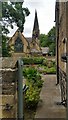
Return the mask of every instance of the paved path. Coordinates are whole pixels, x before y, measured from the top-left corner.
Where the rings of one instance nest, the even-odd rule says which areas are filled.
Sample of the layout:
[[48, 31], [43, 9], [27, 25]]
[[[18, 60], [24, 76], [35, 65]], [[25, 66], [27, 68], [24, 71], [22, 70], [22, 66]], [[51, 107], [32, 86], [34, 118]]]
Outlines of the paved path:
[[36, 113], [35, 118], [42, 118], [40, 119], [45, 118], [66, 118], [66, 108], [62, 105], [58, 105], [56, 104], [61, 102], [61, 100], [60, 95], [61, 97], [60, 93], [60, 89], [59, 84], [57, 87], [56, 84], [56, 75], [45, 75], [43, 76], [44, 82], [40, 95], [40, 100], [41, 98], [42, 102], [39, 102]]

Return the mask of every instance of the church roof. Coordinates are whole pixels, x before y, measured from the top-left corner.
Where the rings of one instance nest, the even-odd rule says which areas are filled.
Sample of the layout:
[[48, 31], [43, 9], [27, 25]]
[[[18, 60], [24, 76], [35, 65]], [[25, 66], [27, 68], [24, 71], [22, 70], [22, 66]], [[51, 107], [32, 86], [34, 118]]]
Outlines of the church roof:
[[[28, 40], [24, 37], [23, 33], [20, 32], [20, 30], [18, 28], [12, 37], [10, 37], [8, 42], [9, 45], [10, 41], [12, 41], [13, 40], [13, 38], [15, 39], [18, 36], [18, 34], [16, 35], [16, 33], [19, 33], [19, 36], [23, 36], [23, 38], [28, 42]], [[15, 38], [14, 38], [15, 37]]]
[[31, 48], [31, 53], [40, 53], [40, 51], [39, 51], [34, 48], [32, 50]]
[[41, 47], [42, 52], [43, 54], [47, 54], [49, 51], [49, 47]]
[[26, 37], [27, 40], [30, 44], [32, 42], [32, 38], [30, 37]]

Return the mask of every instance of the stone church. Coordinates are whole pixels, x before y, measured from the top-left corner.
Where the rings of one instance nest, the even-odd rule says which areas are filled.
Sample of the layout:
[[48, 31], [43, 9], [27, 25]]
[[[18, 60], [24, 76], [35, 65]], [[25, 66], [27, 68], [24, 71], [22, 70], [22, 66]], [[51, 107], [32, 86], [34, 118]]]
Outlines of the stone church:
[[8, 44], [11, 49], [11, 52], [12, 56], [16, 57], [17, 55], [17, 57], [20, 56], [22, 57], [23, 56], [40, 55], [41, 53], [41, 49], [39, 41], [39, 37], [40, 33], [38, 19], [37, 15], [37, 11], [35, 9], [35, 16], [33, 29], [32, 34], [32, 38], [25, 38], [23, 34], [23, 32], [22, 34], [19, 30], [19, 28], [15, 33], [10, 39]]

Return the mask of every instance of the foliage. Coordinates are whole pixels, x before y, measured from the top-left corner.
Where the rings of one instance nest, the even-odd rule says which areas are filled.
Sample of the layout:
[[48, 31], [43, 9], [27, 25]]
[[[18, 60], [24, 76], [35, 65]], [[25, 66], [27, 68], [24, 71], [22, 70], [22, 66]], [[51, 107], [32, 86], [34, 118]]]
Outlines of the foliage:
[[47, 60], [47, 59], [43, 61], [43, 65], [49, 67], [55, 67], [56, 65], [55, 61], [49, 60]]
[[32, 108], [36, 106], [39, 100], [40, 96], [39, 97], [40, 88], [41, 88], [43, 84], [43, 80], [42, 82], [41, 77], [37, 70], [33, 67], [28, 67], [30, 68], [24, 68], [23, 73], [23, 74], [26, 79], [26, 85], [30, 87], [29, 88], [26, 92], [25, 97], [26, 104], [28, 108]]
[[48, 36], [44, 34], [40, 34], [39, 40], [40, 38], [40, 43], [41, 47], [47, 47], [48, 45]]
[[2, 35], [2, 57], [10, 57], [11, 56], [10, 51], [10, 46], [9, 48], [7, 44], [7, 40], [8, 38], [6, 36]]
[[9, 25], [13, 30], [15, 24], [19, 29], [21, 32], [22, 32], [24, 28], [25, 18], [25, 17], [29, 15], [30, 13], [28, 9], [29, 8], [24, 8], [23, 6], [23, 2], [2, 2], [2, 25], [1, 23], [2, 27], [2, 35], [3, 33], [2, 40], [2, 56], [5, 57], [11, 56], [10, 49], [12, 49], [8, 46], [7, 42], [8, 44], [8, 38], [4, 35], [7, 35], [9, 32], [9, 28], [8, 30]]
[[24, 63], [24, 65], [27, 64], [27, 65], [34, 64], [42, 64], [44, 59], [43, 57], [28, 57], [30, 58], [24, 57], [26, 58], [22, 58], [22, 59]]
[[48, 67], [44, 66], [46, 67], [42, 66], [40, 70], [39, 68], [39, 72], [45, 74], [56, 74], [56, 68], [54, 67]]
[[23, 73], [26, 78], [30, 80], [28, 81], [33, 80], [35, 83], [35, 81], [37, 74], [37, 70], [32, 67], [27, 68], [29, 69], [24, 69]]
[[49, 52], [50, 55], [55, 55], [56, 49], [56, 36], [55, 27], [53, 27], [48, 33], [47, 35], [43, 34], [40, 34], [39, 40], [40, 38], [40, 43], [41, 47], [49, 47], [50, 51]]
[[39, 73], [36, 68], [32, 67], [28, 67], [30, 68], [24, 68], [23, 70], [23, 74], [25, 78], [26, 78], [29, 83], [31, 82], [32, 84], [38, 87], [41, 87], [42, 85], [42, 81], [40, 86], [39, 80], [40, 81], [41, 81], [41, 77]]
[[43, 59], [43, 64], [41, 64], [47, 66], [48, 64], [48, 60], [46, 58], [44, 61]]
[[25, 96], [26, 104], [28, 108], [32, 108], [36, 106], [38, 102], [40, 97], [39, 94], [38, 88], [34, 88], [31, 83], [29, 86], [29, 89], [27, 91]]
[[45, 67], [44, 69], [45, 73], [49, 74], [53, 74], [56, 73], [56, 68], [54, 67], [50, 67], [52, 68]]
[[[41, 65], [39, 65], [38, 69], [40, 73], [51, 74], [57, 73], [56, 72], [56, 65], [55, 61], [48, 60], [44, 60], [43, 64]], [[41, 69], [40, 70], [40, 68], [41, 68]]]
[[56, 51], [56, 36], [55, 27], [53, 27], [48, 33], [48, 40], [50, 51], [51, 54], [53, 55], [57, 54], [55, 53]]
[[28, 9], [29, 8], [24, 8], [23, 6], [23, 2], [2, 2], [2, 20], [3, 24], [1, 25], [3, 25], [2, 28], [3, 33], [7, 33], [6, 34], [9, 32], [8, 27], [9, 25], [13, 30], [14, 25], [13, 27], [13, 23], [15, 23], [15, 25], [19, 28], [21, 32], [23, 32], [25, 20], [25, 17], [29, 15], [30, 13]]

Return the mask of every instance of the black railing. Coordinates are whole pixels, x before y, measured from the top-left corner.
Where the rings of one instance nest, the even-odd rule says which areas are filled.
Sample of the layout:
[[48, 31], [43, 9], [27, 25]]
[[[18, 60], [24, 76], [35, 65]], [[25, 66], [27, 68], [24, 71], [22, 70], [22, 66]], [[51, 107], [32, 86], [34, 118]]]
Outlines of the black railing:
[[66, 73], [63, 71], [59, 69], [59, 79], [61, 91], [61, 103], [66, 106], [67, 104], [67, 94], [66, 96], [67, 92], [66, 84], [67, 82]]

